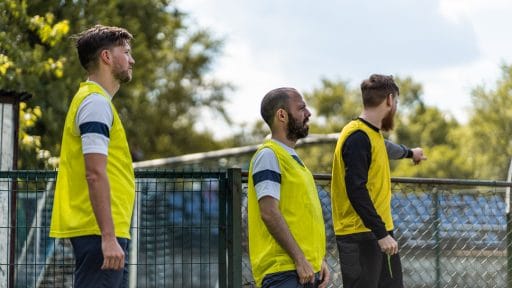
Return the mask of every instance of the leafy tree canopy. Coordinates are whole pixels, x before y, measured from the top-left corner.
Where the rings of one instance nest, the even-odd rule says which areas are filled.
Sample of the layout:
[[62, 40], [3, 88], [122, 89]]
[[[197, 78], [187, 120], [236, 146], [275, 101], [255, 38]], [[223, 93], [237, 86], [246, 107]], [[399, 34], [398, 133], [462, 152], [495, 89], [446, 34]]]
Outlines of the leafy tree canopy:
[[479, 178], [498, 179], [502, 180], [506, 179], [512, 155], [512, 65], [503, 65], [501, 69], [501, 78], [497, 80], [494, 88], [487, 88], [483, 85], [478, 86], [472, 90], [472, 108], [470, 112], [470, 119], [468, 124], [469, 140], [465, 143], [463, 148], [469, 152], [464, 155], [472, 162], [474, 169], [474, 177]]
[[[132, 82], [122, 87], [113, 100], [123, 120], [132, 151], [138, 160], [169, 156], [218, 148], [219, 144], [214, 141], [211, 133], [199, 133], [195, 128], [201, 109], [210, 109], [228, 119], [223, 107], [226, 89], [231, 89], [230, 85], [206, 76], [222, 45], [221, 40], [213, 38], [209, 31], [192, 26], [187, 15], [181, 12], [173, 1], [153, 0], [64, 1], [58, 0], [36, 0], [26, 1], [4, 0], [0, 5], [0, 87], [11, 90], [26, 91], [34, 95], [26, 108], [41, 110], [42, 114], [30, 130], [31, 135], [39, 136], [41, 149], [47, 150], [46, 156], [58, 155], [64, 119], [69, 103], [79, 84], [86, 76], [78, 61], [70, 36], [99, 23], [105, 25], [124, 27], [134, 35], [132, 50], [136, 62]], [[23, 169], [41, 165], [28, 160], [36, 157], [24, 157]]]
[[[399, 109], [396, 118], [396, 129], [386, 136], [396, 143], [404, 144], [410, 147], [422, 147], [429, 159], [420, 166], [411, 168], [412, 164], [409, 160], [392, 161], [392, 174], [396, 176], [435, 177], [466, 177], [472, 173], [467, 168], [466, 161], [457, 152], [458, 138], [450, 136], [455, 133], [459, 133], [459, 125], [457, 121], [433, 107], [426, 105], [422, 98], [422, 86], [410, 77], [396, 77], [395, 80], [400, 88], [400, 100]], [[311, 126], [311, 133], [339, 133], [344, 125], [361, 113], [362, 109], [362, 104], [359, 87], [354, 88], [348, 87], [347, 82], [322, 79], [320, 87], [315, 89], [311, 92], [303, 92], [307, 102], [314, 111]], [[307, 157], [311, 160], [305, 161], [309, 166], [316, 167], [323, 172], [330, 172], [332, 157], [332, 151], [325, 151], [325, 149], [310, 149]]]

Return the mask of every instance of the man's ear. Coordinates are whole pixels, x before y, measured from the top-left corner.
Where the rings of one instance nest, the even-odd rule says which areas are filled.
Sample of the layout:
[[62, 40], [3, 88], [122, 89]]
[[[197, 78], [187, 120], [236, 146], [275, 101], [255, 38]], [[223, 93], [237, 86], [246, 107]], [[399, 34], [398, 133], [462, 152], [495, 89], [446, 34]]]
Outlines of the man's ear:
[[106, 64], [110, 65], [112, 62], [112, 56], [110, 52], [110, 50], [106, 49], [104, 50], [102, 50], [99, 55], [100, 61]]
[[284, 121], [286, 120], [288, 116], [286, 111], [283, 109], [281, 108], [276, 111], [277, 120], [280, 121]]
[[386, 99], [386, 104], [389, 106], [393, 106], [393, 100], [394, 102], [393, 95], [391, 92], [390, 95], [389, 93]]

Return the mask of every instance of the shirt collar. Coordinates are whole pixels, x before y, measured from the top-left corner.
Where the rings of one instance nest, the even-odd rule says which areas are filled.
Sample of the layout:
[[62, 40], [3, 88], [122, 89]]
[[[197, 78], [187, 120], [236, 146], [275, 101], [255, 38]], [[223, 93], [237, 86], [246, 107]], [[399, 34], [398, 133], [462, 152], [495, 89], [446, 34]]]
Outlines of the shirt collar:
[[102, 90], [107, 94], [105, 95], [109, 95], [108, 96], [111, 101], [113, 97], [109, 94], [111, 93], [107, 93], [109, 92], [107, 91], [98, 83], [92, 80], [87, 79], [86, 82], [94, 83], [95, 84], [102, 88]]
[[294, 149], [281, 142], [277, 140], [272, 138], [271, 141], [273, 141], [280, 145], [281, 146], [288, 152], [291, 154], [297, 154]]
[[371, 123], [360, 117], [358, 117], [357, 120], [359, 120], [364, 123], [372, 129], [376, 131], [376, 132], [380, 132], [380, 129], [373, 125]]

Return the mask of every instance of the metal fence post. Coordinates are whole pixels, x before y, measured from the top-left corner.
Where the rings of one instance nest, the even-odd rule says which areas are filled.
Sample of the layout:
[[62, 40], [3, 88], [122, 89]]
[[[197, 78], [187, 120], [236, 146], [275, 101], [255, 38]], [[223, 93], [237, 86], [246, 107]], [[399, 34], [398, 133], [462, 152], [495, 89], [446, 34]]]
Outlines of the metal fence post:
[[[507, 287], [512, 288], [512, 218], [509, 210], [506, 214], [507, 228], [507, 233], [506, 237], [507, 245]], [[510, 205], [510, 201], [509, 204], [507, 205]]]
[[434, 187], [432, 193], [433, 193], [434, 209], [434, 229], [435, 251], [435, 287], [440, 288], [441, 286], [441, 274], [440, 259], [441, 255], [440, 240], [440, 221], [439, 198], [438, 191], [437, 187]]
[[[512, 217], [510, 213], [511, 200], [510, 193], [511, 188], [510, 186], [506, 188], [505, 202], [506, 204], [506, 220], [507, 222], [506, 227], [507, 259], [507, 287], [512, 288]], [[507, 182], [510, 182], [512, 179], [512, 158], [510, 161], [507, 177]]]
[[227, 206], [228, 221], [227, 225], [228, 229], [228, 236], [227, 240], [228, 250], [228, 287], [238, 288], [242, 286], [242, 266], [241, 237], [241, 193], [242, 191], [241, 186], [242, 180], [241, 173], [241, 169], [237, 168], [231, 168], [227, 170], [228, 177]]
[[219, 276], [218, 283], [218, 287], [227, 287], [227, 270], [226, 263], [227, 253], [226, 249], [227, 231], [227, 218], [226, 211], [227, 205], [228, 184], [225, 178], [221, 178], [219, 181], [219, 226], [218, 257], [219, 261], [218, 266], [219, 266], [218, 271]]
[[[19, 112], [20, 102], [24, 102], [31, 98], [31, 93], [10, 91], [0, 89], [0, 135], [2, 136], [0, 139], [0, 170], [6, 169], [9, 170], [17, 170], [18, 152], [19, 124]], [[8, 286], [10, 288], [14, 287], [15, 271], [15, 257], [16, 235], [16, 201], [17, 181], [14, 177], [11, 181], [10, 199], [1, 199], [3, 203], [7, 203], [8, 209], [1, 211], [3, 223], [8, 218], [10, 227], [8, 235], [0, 234], [0, 240], [6, 236], [10, 238], [9, 245], [9, 250], [8, 254], [1, 249], [3, 256], [8, 255], [8, 260], [9, 266], [7, 278]], [[11, 131], [4, 131], [4, 118], [12, 117], [5, 129], [11, 129]], [[4, 279], [3, 272], [0, 276], [0, 280]], [[9, 147], [4, 147], [4, 141]]]

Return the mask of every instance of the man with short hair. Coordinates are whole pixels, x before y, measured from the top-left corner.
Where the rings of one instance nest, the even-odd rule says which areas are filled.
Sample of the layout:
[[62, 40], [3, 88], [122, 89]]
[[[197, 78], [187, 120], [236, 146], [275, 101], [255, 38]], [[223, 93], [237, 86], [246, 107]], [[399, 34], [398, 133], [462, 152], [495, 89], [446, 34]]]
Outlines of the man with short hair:
[[[333, 222], [340, 258], [343, 288], [375, 288], [380, 287], [403, 288], [402, 271], [398, 250], [398, 244], [393, 235], [393, 221], [391, 211], [391, 181], [388, 155], [382, 131], [390, 131], [394, 125], [394, 116], [397, 109], [399, 90], [392, 77], [374, 74], [362, 82], [361, 87], [364, 108], [359, 117], [346, 125], [342, 130], [336, 146], [333, 159], [331, 189]], [[414, 161], [426, 159], [422, 153]]]
[[261, 115], [271, 130], [272, 138], [264, 143], [255, 154], [250, 164], [248, 186], [248, 226], [249, 252], [253, 275], [257, 286], [266, 288], [275, 287], [285, 288], [308, 287], [327, 287], [330, 273], [324, 260], [326, 248], [325, 229], [321, 206], [313, 177], [311, 173], [294, 150], [296, 141], [308, 135], [308, 122], [311, 115], [301, 94], [293, 88], [277, 88], [267, 93], [261, 103]]
[[89, 75], [87, 81], [82, 82], [70, 105], [65, 121], [51, 223], [50, 236], [57, 238], [69, 238], [72, 244], [76, 261], [74, 283], [74, 287], [106, 287], [110, 288], [127, 287], [127, 255], [131, 221], [135, 195], [135, 183], [131, 157], [124, 129], [117, 112], [111, 100], [122, 84], [132, 80], [132, 68], [135, 62], [131, 55], [130, 41], [134, 38], [129, 32], [122, 28], [97, 25], [77, 35], [76, 46], [80, 62]]

